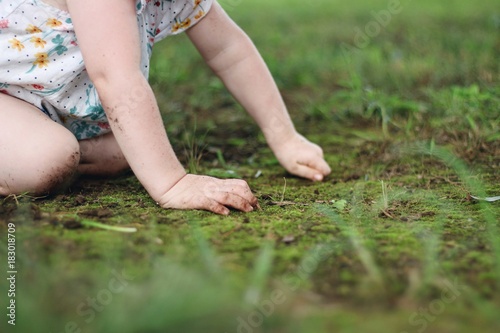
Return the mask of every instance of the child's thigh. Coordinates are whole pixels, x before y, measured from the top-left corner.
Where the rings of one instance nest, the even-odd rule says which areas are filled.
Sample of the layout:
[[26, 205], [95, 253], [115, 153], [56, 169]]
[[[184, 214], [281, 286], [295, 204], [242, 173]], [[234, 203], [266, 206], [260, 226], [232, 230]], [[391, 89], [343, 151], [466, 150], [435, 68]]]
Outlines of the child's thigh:
[[62, 126], [54, 122], [38, 109], [30, 104], [16, 98], [0, 93], [0, 187], [21, 188], [30, 184], [44, 182], [44, 178], [55, 176], [59, 177], [64, 174], [69, 172], [78, 165], [80, 157], [78, 142], [71, 132]]

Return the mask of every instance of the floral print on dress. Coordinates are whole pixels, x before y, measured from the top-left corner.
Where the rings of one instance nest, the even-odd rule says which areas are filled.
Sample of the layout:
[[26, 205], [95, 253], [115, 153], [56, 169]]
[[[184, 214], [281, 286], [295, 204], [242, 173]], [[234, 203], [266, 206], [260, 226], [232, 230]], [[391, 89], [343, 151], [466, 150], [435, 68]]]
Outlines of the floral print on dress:
[[[39, 0], [0, 0], [0, 92], [14, 96], [35, 105], [52, 119], [67, 128], [80, 140], [95, 137], [109, 132], [110, 128], [107, 118], [95, 87], [88, 76], [69, 13], [62, 11]], [[148, 78], [149, 62], [154, 44], [160, 40], [186, 30], [201, 20], [209, 10], [214, 0], [136, 0], [137, 20], [141, 43], [141, 66], [144, 76]]]
[[35, 48], [41, 48], [43, 49], [47, 43], [46, 41], [39, 37], [33, 37], [30, 39], [30, 43], [31, 42], [34, 44]]
[[5, 19], [1, 20], [0, 21], [0, 29], [4, 29], [8, 28], [9, 24], [9, 20]]
[[11, 85], [3, 83], [2, 83], [0, 83], [0, 93], [8, 94], [8, 91], [5, 89], [7, 88]]
[[30, 23], [26, 29], [26, 33], [27, 32], [31, 34], [41, 33], [43, 31], [40, 28], [31, 24]]
[[10, 43], [12, 48], [21, 52], [25, 47], [21, 41], [20, 42], [17, 38], [13, 38], [9, 40], [9, 44]]
[[196, 11], [196, 13], [193, 17], [191, 12], [189, 16], [188, 16], [184, 18], [181, 16], [177, 17], [171, 29], [173, 33], [177, 33], [181, 30], [185, 30], [191, 27], [192, 24], [204, 17], [205, 13], [205, 12], [202, 5], [203, 0], [194, 0], [193, 5], [193, 11]]

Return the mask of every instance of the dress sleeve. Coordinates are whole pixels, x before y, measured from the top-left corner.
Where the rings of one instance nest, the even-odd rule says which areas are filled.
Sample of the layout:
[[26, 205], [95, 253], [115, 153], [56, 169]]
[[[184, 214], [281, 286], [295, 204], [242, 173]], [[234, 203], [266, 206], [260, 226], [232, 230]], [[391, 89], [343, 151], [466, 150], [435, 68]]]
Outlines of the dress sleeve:
[[136, 3], [138, 16], [153, 30], [151, 34], [154, 38], [156, 42], [169, 36], [181, 33], [198, 23], [209, 11], [215, 0], [137, 0]]

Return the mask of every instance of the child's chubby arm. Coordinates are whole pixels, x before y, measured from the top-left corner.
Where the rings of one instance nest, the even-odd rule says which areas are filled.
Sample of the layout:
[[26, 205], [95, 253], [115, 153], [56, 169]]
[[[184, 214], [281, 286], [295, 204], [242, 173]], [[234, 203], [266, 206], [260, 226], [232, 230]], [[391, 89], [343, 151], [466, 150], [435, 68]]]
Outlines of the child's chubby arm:
[[167, 137], [156, 101], [150, 86], [140, 70], [141, 53], [134, 0], [67, 0], [68, 6], [89, 76], [95, 85], [114, 134], [130, 166], [140, 181], [155, 201], [165, 208], [192, 209], [203, 209], [227, 215], [230, 207], [244, 211], [251, 211], [258, 203], [245, 181], [237, 180], [221, 180], [210, 177], [185, 174], [185, 170], [176, 157]]
[[280, 162], [290, 173], [306, 178], [319, 181], [331, 172], [329, 165], [324, 161], [322, 149], [296, 132], [280, 93], [267, 67], [259, 53], [249, 38], [226, 14], [219, 4], [215, 3], [205, 18], [187, 31], [190, 38], [210, 67], [222, 80], [228, 89], [254, 119], [262, 130], [269, 145]]

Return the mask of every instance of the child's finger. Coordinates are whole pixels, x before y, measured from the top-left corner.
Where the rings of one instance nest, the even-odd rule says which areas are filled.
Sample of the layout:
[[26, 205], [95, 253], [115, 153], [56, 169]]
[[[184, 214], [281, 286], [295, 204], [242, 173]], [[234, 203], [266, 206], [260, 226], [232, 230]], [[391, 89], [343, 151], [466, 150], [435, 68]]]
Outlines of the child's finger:
[[225, 206], [229, 206], [242, 211], [248, 212], [253, 210], [253, 208], [256, 204], [256, 199], [245, 181], [233, 179], [229, 180], [223, 180], [211, 178], [207, 178], [208, 182], [204, 186], [203, 193], [205, 197], [212, 199]]
[[204, 204], [200, 207], [198, 208], [210, 211], [217, 214], [224, 215], [228, 216], [230, 212], [228, 208], [223, 205], [216, 200], [211, 199], [207, 199]]
[[322, 181], [324, 177], [324, 175], [319, 171], [306, 165], [301, 164], [297, 164], [296, 168], [291, 172], [301, 177], [309, 179], [313, 181]]
[[226, 189], [227, 192], [232, 192], [237, 194], [246, 200], [254, 207], [258, 204], [258, 200], [254, 195], [251, 190], [246, 181], [238, 179], [232, 179], [226, 181], [227, 188]]
[[225, 206], [229, 206], [233, 208], [241, 211], [248, 212], [253, 211], [253, 207], [249, 201], [234, 193], [226, 192], [217, 192], [213, 198], [221, 204]]
[[190, 202], [188, 198], [178, 197], [176, 198], [181, 199], [180, 202], [172, 202], [168, 201], [160, 206], [164, 208], [185, 209], [195, 209], [206, 210], [217, 214], [224, 215], [229, 215], [230, 212], [228, 208], [223, 205], [216, 200], [210, 198], [205, 196], [195, 196], [190, 198]]
[[322, 158], [314, 158], [316, 159], [311, 159], [305, 163], [302, 163], [305, 165], [318, 171], [323, 175], [325, 176], [331, 173], [331, 169], [327, 162]]
[[312, 157], [308, 156], [299, 160], [296, 162], [300, 165], [308, 167], [315, 170], [321, 174], [321, 175], [325, 176], [331, 173], [331, 169], [324, 159], [320, 157], [316, 156]]
[[245, 181], [236, 179], [226, 180], [222, 180], [206, 176], [196, 176], [188, 174], [169, 191], [161, 200], [161, 206], [165, 208], [190, 209], [201, 209], [206, 210], [223, 215], [229, 215], [230, 211], [227, 207], [231, 207], [241, 211], [248, 212], [252, 211], [258, 206], [258, 202]]

